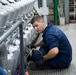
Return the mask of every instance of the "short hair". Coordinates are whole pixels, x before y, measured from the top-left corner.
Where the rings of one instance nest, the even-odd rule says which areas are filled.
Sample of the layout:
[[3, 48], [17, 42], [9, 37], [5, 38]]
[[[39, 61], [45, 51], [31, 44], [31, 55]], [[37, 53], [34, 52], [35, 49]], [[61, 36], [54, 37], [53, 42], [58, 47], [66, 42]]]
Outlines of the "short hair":
[[32, 18], [31, 23], [32, 25], [35, 21], [39, 21], [43, 20], [42, 16], [36, 15]]

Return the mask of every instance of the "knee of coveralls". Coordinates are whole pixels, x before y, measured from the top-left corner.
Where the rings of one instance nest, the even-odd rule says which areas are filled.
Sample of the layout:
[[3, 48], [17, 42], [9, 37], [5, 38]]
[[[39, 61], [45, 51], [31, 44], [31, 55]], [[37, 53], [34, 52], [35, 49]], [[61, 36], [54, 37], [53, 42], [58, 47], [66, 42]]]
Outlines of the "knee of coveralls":
[[31, 60], [35, 62], [36, 61], [37, 61], [42, 58], [42, 55], [43, 57], [46, 53], [45, 46], [41, 46], [39, 50], [35, 50], [35, 52], [32, 52]]

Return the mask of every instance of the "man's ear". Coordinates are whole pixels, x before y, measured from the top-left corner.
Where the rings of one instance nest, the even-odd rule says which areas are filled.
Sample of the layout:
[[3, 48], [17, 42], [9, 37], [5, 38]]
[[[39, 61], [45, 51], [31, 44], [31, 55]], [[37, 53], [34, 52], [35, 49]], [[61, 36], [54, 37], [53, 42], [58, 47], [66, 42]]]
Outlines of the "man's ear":
[[44, 23], [43, 19], [41, 22]]

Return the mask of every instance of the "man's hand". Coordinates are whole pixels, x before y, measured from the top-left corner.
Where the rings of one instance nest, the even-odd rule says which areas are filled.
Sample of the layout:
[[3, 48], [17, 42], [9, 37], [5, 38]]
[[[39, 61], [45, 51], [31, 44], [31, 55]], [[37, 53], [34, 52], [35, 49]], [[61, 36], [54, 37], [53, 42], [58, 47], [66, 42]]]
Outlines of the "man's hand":
[[37, 47], [33, 44], [30, 44], [26, 47], [33, 49], [31, 48], [35, 48]]
[[37, 62], [36, 60], [37, 65], [41, 65], [44, 64], [45, 59], [44, 61], [43, 57], [41, 57], [41, 60], [40, 58]]

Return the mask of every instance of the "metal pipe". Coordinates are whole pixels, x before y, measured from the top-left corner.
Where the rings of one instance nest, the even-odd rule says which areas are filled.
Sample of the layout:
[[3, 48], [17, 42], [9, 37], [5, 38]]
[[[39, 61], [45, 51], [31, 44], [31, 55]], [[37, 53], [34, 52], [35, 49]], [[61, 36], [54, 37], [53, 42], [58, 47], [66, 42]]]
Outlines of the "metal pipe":
[[58, 25], [58, 0], [54, 0], [54, 24], [57, 25]]
[[23, 22], [19, 21], [17, 22], [5, 33], [0, 37], [0, 45], [12, 32]]
[[64, 11], [65, 19], [65, 23], [68, 24], [69, 22], [69, 0], [64, 0]]
[[[42, 0], [42, 7], [45, 8], [47, 7], [47, 0]], [[43, 18], [46, 24], [48, 24], [47, 17], [47, 15], [43, 15]]]
[[21, 63], [21, 75], [25, 75], [24, 70], [24, 53], [23, 40], [23, 26], [22, 23], [19, 27], [20, 31], [20, 55], [21, 61], [20, 59]]
[[48, 24], [47, 17], [46, 15], [43, 15], [43, 18], [46, 24]]
[[47, 0], [42, 0], [42, 5], [43, 7], [47, 7]]

